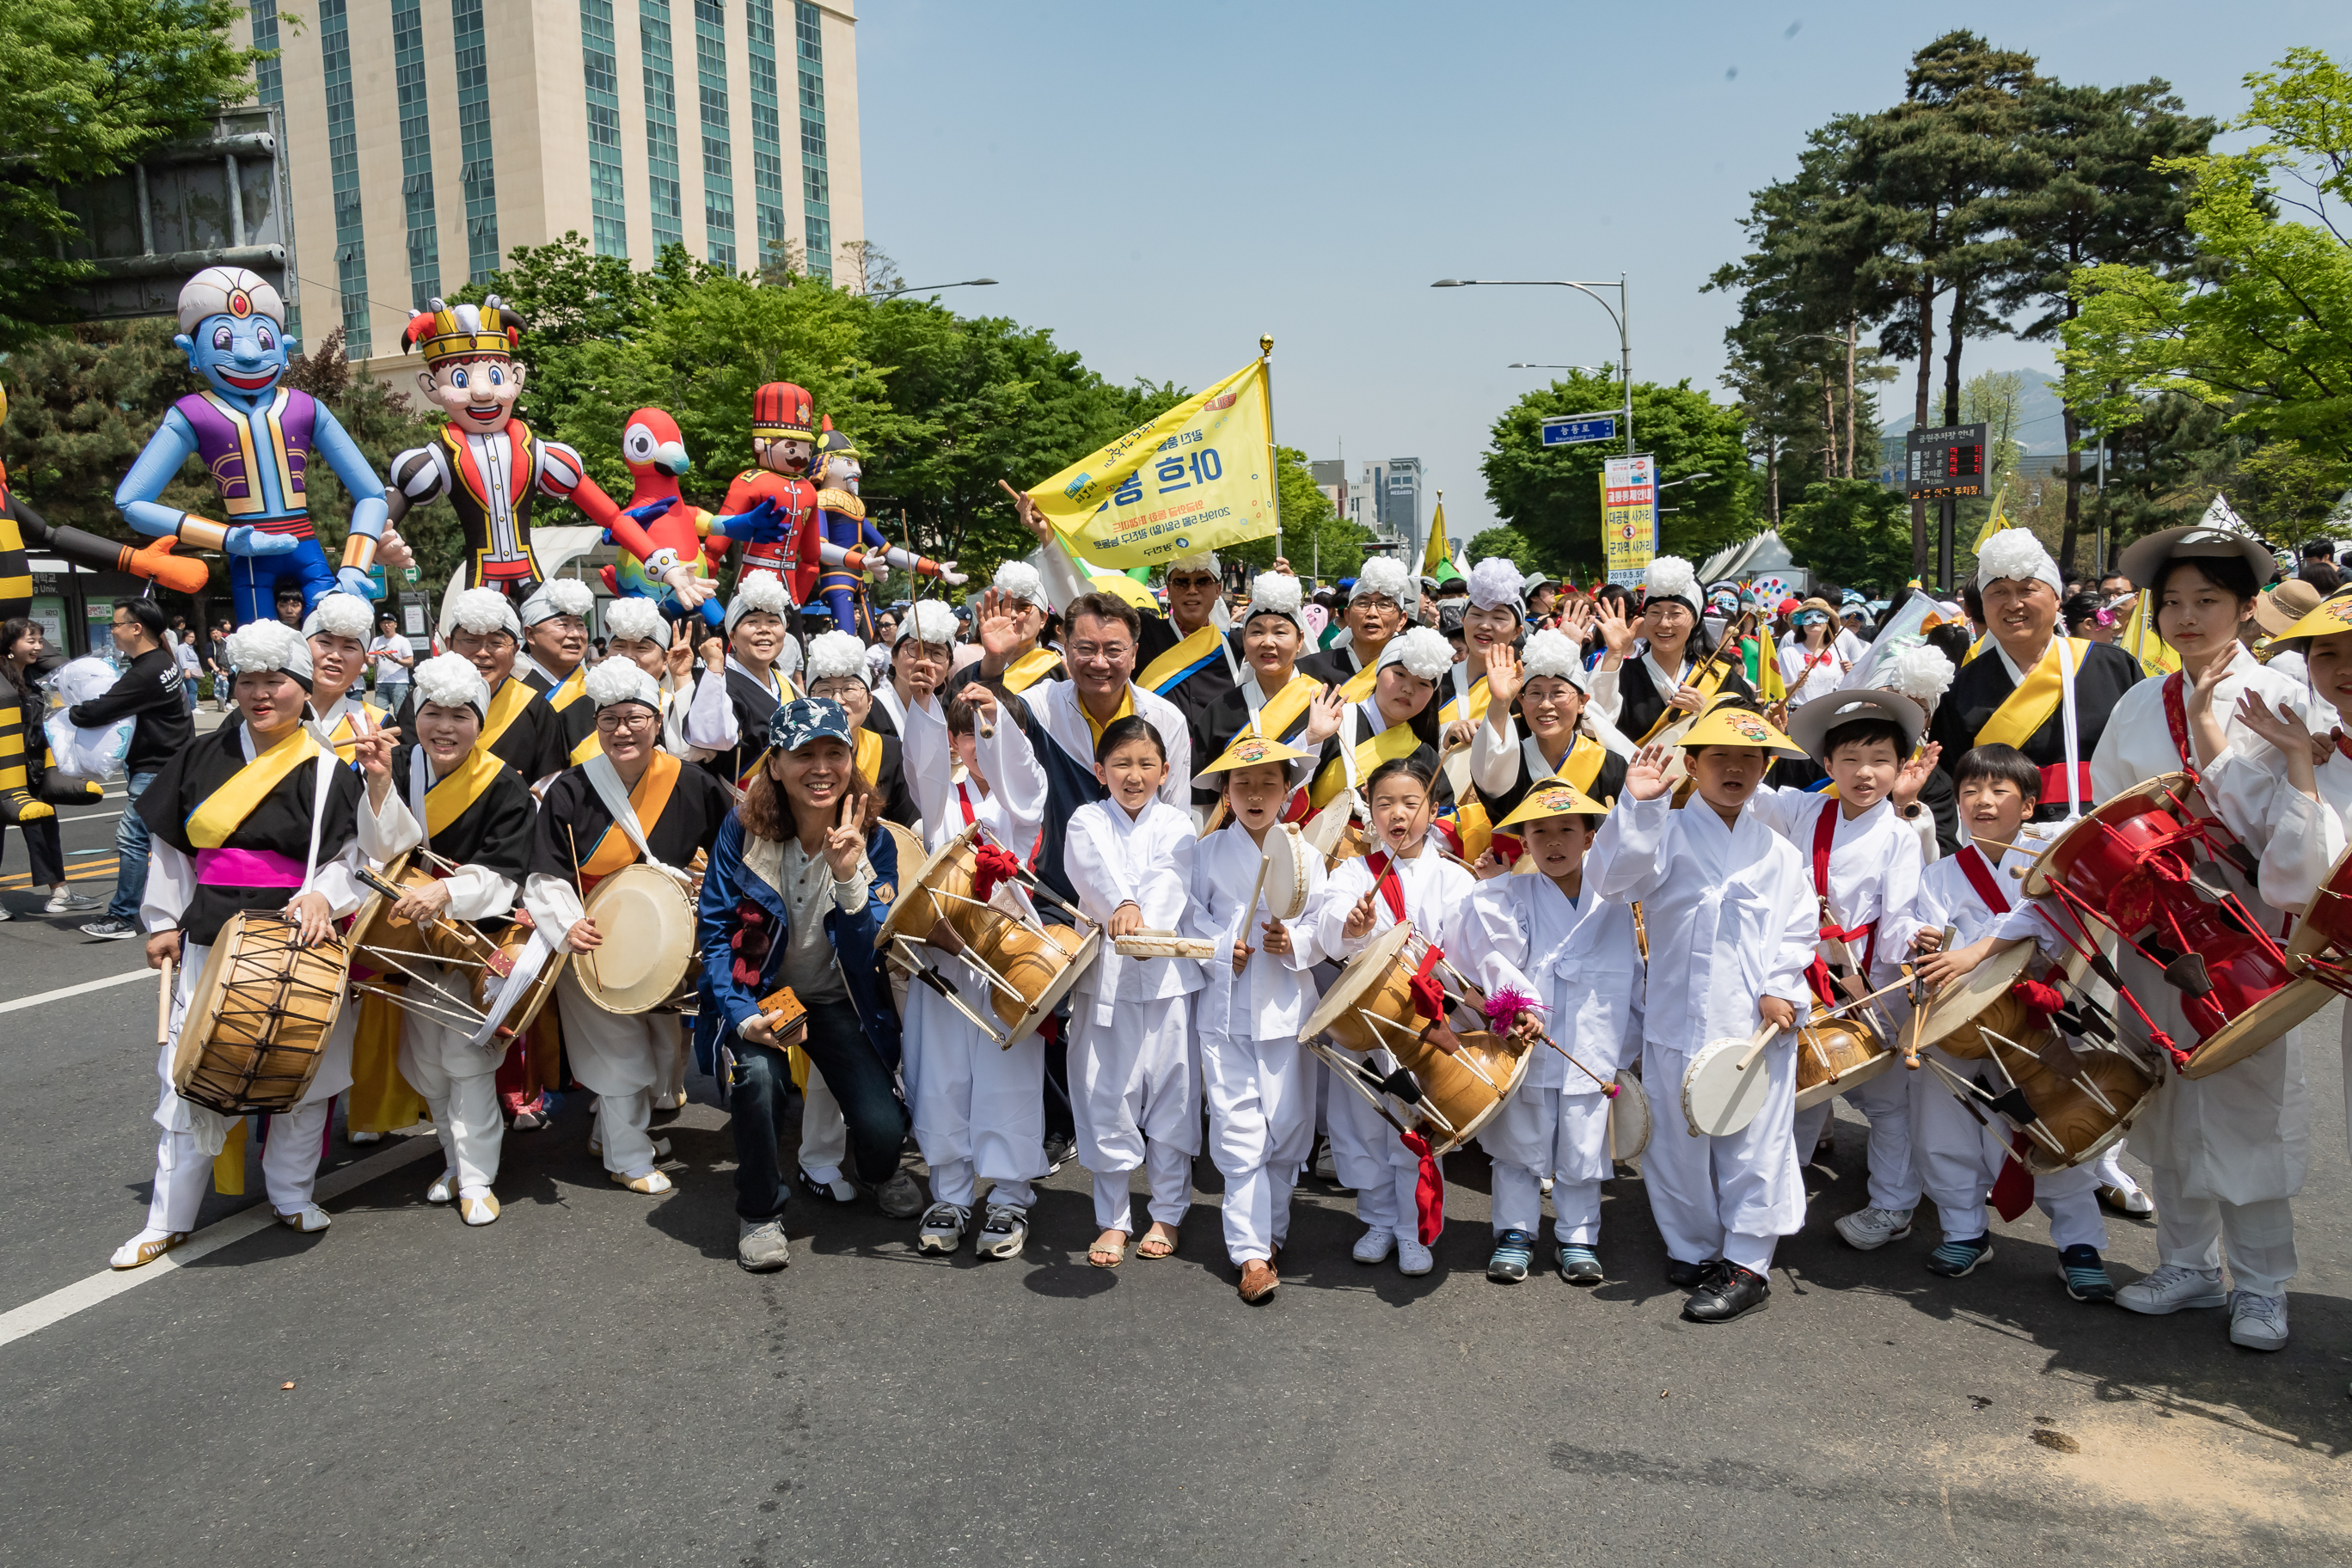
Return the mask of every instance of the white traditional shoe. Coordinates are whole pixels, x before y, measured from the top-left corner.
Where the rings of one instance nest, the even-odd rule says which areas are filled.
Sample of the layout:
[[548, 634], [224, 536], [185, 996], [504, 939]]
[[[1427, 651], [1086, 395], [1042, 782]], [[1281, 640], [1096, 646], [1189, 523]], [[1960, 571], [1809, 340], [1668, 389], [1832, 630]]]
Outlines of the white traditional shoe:
[[1380, 1263], [1388, 1258], [1396, 1246], [1394, 1234], [1384, 1227], [1374, 1227], [1367, 1230], [1354, 1246], [1351, 1255], [1357, 1263], [1369, 1265]]
[[305, 1234], [321, 1232], [329, 1228], [332, 1222], [329, 1213], [315, 1204], [307, 1204], [300, 1210], [291, 1213], [272, 1210], [278, 1222], [290, 1229]]
[[1874, 1250], [1894, 1240], [1902, 1239], [1910, 1233], [1913, 1211], [1884, 1209], [1873, 1206], [1846, 1215], [1835, 1222], [1835, 1230], [1848, 1244], [1861, 1250]]
[[2232, 1292], [2230, 1339], [2234, 1345], [2259, 1351], [2273, 1352], [2284, 1349], [2288, 1341], [2287, 1304], [2284, 1296], [2266, 1296], [2238, 1289]]
[[487, 1226], [496, 1221], [500, 1213], [500, 1206], [493, 1193], [487, 1189], [478, 1194], [460, 1196], [457, 1202], [458, 1211], [464, 1223], [472, 1226]]
[[1402, 1274], [1408, 1277], [1426, 1276], [1433, 1270], [1433, 1253], [1413, 1237], [1397, 1237], [1396, 1242], [1398, 1265]]
[[688, 1096], [683, 1089], [674, 1094], [659, 1094], [653, 1096], [651, 1103], [656, 1110], [673, 1110], [681, 1109], [688, 1103]]
[[126, 1270], [144, 1266], [184, 1243], [189, 1237], [189, 1232], [163, 1233], [143, 1229], [140, 1234], [118, 1248], [110, 1259], [110, 1267], [118, 1270]]
[[632, 1192], [646, 1195], [656, 1195], [673, 1191], [674, 1185], [667, 1175], [658, 1170], [651, 1169], [633, 1175], [620, 1173], [608, 1173], [612, 1181]]
[[2230, 1302], [2229, 1293], [2222, 1289], [2219, 1270], [2199, 1270], [2165, 1264], [2139, 1280], [2123, 1288], [2116, 1296], [2117, 1304], [2130, 1310], [2149, 1315], [2165, 1315], [2184, 1310], [2222, 1307]]
[[437, 1205], [450, 1203], [456, 1195], [457, 1187], [457, 1173], [454, 1168], [446, 1168], [426, 1189], [425, 1199], [428, 1203]]
[[377, 1144], [383, 1141], [384, 1134], [378, 1131], [354, 1130], [347, 1131], [346, 1140], [348, 1143], [356, 1146], [364, 1146]]

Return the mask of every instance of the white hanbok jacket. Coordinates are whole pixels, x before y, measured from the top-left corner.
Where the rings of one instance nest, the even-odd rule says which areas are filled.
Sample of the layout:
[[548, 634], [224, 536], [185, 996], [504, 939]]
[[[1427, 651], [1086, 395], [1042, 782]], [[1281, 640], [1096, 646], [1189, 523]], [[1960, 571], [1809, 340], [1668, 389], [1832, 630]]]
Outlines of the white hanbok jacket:
[[[1528, 874], [1497, 878], [1478, 884], [1459, 934], [1459, 964], [1490, 996], [1507, 987], [1534, 997], [1548, 1010], [1540, 1016], [1545, 1032], [1603, 1081], [1639, 1059], [1642, 1038], [1643, 969], [1630, 905], [1603, 899], [1588, 875], [1573, 902], [1548, 875]], [[1540, 1041], [1532, 1047], [1520, 1092], [1601, 1093], [1603, 1087]]]
[[[1753, 808], [1796, 848], [1807, 886], [1818, 892], [1812, 847], [1823, 813], [1835, 814], [1827, 872], [1828, 896], [1832, 919], [1843, 929], [1871, 926], [1873, 934], [1853, 938], [1847, 944], [1858, 964], [1868, 956], [1871, 983], [1877, 985], [1892, 983], [1920, 924], [1915, 910], [1926, 859], [1918, 833], [1910, 821], [1896, 815], [1891, 800], [1882, 800], [1855, 819], [1845, 819], [1840, 803], [1822, 793], [1765, 786], [1759, 790]], [[1832, 966], [1842, 961], [1836, 943], [1823, 940], [1817, 950]]]
[[[1066, 846], [1066, 870], [1085, 913], [1107, 927], [1118, 907], [1129, 900], [1139, 906], [1146, 929], [1173, 932], [1184, 919], [1191, 899], [1193, 864], [1198, 841], [1190, 811], [1155, 797], [1133, 818], [1112, 800], [1090, 802], [1072, 814]], [[1107, 932], [1098, 960], [1074, 987], [1075, 1005], [1090, 1007], [1097, 1025], [1110, 1025], [1115, 1003], [1171, 998], [1201, 988], [1200, 964], [1186, 958], [1129, 958], [1117, 953]]]
[[[1242, 904], [1257, 884], [1264, 853], [1240, 823], [1230, 823], [1198, 842], [1192, 867], [1192, 903], [1182, 928], [1186, 935], [1218, 942], [1216, 956], [1202, 964], [1203, 983], [1193, 1009], [1199, 1035], [1245, 1040], [1296, 1038], [1319, 1002], [1319, 991], [1309, 970], [1325, 956], [1317, 941], [1312, 915], [1316, 895], [1326, 880], [1322, 856], [1310, 850], [1304, 855], [1309, 901], [1300, 917], [1286, 923], [1293, 950], [1287, 957], [1263, 950], [1264, 922], [1273, 917], [1262, 892], [1246, 910]], [[1257, 948], [1238, 977], [1233, 973], [1232, 959], [1237, 944]]]

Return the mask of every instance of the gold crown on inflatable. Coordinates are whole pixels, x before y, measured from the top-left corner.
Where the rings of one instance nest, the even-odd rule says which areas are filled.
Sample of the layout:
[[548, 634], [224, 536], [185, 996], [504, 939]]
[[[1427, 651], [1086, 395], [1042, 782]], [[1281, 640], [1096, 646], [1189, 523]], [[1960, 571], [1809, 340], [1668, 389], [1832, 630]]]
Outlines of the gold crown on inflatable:
[[478, 305], [470, 303], [449, 306], [437, 297], [429, 301], [428, 309], [414, 316], [404, 332], [404, 342], [421, 353], [428, 364], [487, 356], [509, 357], [519, 345], [522, 323], [495, 294]]

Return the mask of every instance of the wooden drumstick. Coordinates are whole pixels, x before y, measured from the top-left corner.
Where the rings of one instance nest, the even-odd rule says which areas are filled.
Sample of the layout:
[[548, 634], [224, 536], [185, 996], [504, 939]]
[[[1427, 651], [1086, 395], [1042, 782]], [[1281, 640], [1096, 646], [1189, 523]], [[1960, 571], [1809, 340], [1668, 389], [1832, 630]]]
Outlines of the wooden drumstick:
[[173, 1005], [175, 962], [168, 953], [160, 963], [157, 1026], [158, 1047], [168, 1044], [170, 1018]]
[[1736, 1070], [1742, 1073], [1747, 1071], [1772, 1038], [1780, 1031], [1779, 1026], [1771, 1024], [1768, 1020], [1760, 1027], [1753, 1038], [1749, 1047], [1736, 1065]]
[[1256, 880], [1244, 910], [1244, 931], [1245, 935], [1251, 926], [1255, 924], [1255, 915], [1265, 883], [1270, 860], [1263, 853]]

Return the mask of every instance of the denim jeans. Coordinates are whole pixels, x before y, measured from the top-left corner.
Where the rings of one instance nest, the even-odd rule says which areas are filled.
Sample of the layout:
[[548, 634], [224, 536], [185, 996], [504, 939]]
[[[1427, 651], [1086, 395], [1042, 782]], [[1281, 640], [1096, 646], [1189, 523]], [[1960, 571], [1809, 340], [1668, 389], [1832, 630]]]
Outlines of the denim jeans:
[[[870, 1185], [885, 1181], [897, 1168], [910, 1119], [896, 1090], [893, 1075], [868, 1042], [853, 1006], [847, 1001], [810, 1005], [803, 1048], [841, 1106], [848, 1129], [853, 1165], [860, 1180]], [[759, 1222], [781, 1215], [789, 1198], [778, 1147], [779, 1114], [792, 1079], [784, 1052], [736, 1039], [730, 1042], [738, 1060], [730, 1106], [737, 1161], [738, 1214]]]
[[130, 775], [124, 809], [119, 818], [115, 840], [118, 856], [118, 884], [106, 916], [137, 926], [150, 858], [150, 831], [135, 806], [157, 774], [152, 771]]

